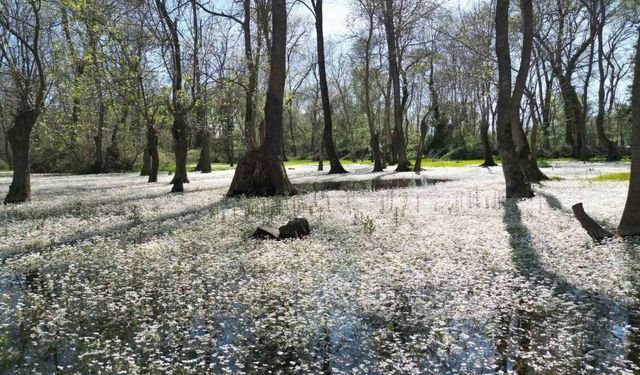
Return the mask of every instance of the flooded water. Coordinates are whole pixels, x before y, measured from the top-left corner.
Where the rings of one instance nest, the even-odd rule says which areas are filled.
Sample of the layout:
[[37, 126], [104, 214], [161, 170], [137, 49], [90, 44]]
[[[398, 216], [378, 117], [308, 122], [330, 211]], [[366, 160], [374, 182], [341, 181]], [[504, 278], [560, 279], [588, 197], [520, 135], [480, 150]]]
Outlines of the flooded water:
[[421, 178], [405, 178], [383, 179], [379, 178], [366, 180], [333, 180], [294, 184], [298, 189], [304, 192], [313, 192], [337, 190], [348, 191], [373, 191], [424, 186], [439, 183], [449, 182], [452, 180], [442, 179], [435, 179], [423, 177]]
[[[550, 190], [524, 202], [504, 202], [502, 184], [451, 181], [416, 178], [317, 183], [297, 186], [312, 193], [286, 198], [228, 200], [212, 189], [181, 195], [161, 194], [168, 186], [135, 185], [106, 201], [105, 191], [81, 190], [87, 185], [78, 181], [77, 195], [88, 203], [81, 210], [66, 200], [44, 201], [30, 205], [2, 209], [0, 218], [22, 217], [4, 221], [0, 230], [0, 369], [1, 374], [61, 373], [156, 374], [244, 373], [251, 374], [477, 374], [500, 373], [533, 374], [640, 374], [640, 242], [633, 240], [594, 245], [566, 209], [571, 201]], [[301, 214], [311, 222], [312, 235], [300, 241], [257, 241], [248, 239], [258, 225], [278, 226]], [[613, 186], [588, 186], [607, 207], [615, 207]], [[569, 195], [582, 195], [583, 182], [550, 182]], [[133, 177], [113, 182], [118, 187], [138, 180]]]

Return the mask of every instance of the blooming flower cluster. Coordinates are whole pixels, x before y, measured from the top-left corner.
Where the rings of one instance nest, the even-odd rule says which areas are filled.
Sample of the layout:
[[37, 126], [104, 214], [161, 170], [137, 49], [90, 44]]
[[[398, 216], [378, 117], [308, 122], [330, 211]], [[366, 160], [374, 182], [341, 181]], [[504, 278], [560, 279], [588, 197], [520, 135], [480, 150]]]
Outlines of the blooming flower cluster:
[[[501, 168], [466, 167], [429, 169], [420, 176], [410, 173], [369, 173], [369, 167], [351, 165], [349, 176], [329, 176], [304, 165], [288, 171], [293, 182], [305, 187], [349, 186], [349, 191], [313, 189], [296, 197], [236, 199], [223, 198], [234, 171], [193, 174], [184, 194], [168, 194], [170, 176], [160, 176], [161, 183], [149, 184], [134, 174], [90, 176], [34, 176], [32, 203], [0, 207], [0, 372], [31, 373], [324, 373], [478, 373], [482, 372], [631, 373], [640, 371], [640, 242], [615, 240], [595, 246], [571, 214], [571, 205], [581, 200], [590, 214], [609, 228], [615, 226], [623, 209], [627, 183], [589, 181], [600, 174], [629, 170], [625, 164], [558, 163], [543, 171], [562, 178], [536, 186], [536, 198], [519, 202], [505, 202]], [[298, 215], [309, 219], [313, 234], [303, 240], [263, 241], [248, 239], [257, 225], [277, 226]], [[377, 189], [375, 184], [356, 184], [373, 180], [419, 180], [405, 188]], [[0, 191], [6, 190], [11, 179], [0, 176]]]

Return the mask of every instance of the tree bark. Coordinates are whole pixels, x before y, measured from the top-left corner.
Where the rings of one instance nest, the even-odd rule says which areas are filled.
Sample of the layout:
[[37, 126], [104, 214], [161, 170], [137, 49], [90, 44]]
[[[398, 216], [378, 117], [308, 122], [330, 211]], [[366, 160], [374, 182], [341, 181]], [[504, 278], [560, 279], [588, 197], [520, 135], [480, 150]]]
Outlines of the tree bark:
[[[509, 0], [497, 0], [495, 21], [496, 33], [496, 52], [498, 64], [498, 77], [497, 128], [498, 146], [502, 160], [502, 167], [505, 179], [507, 198], [528, 198], [533, 196], [530, 182], [526, 178], [521, 167], [514, 142], [512, 122], [514, 118], [512, 110], [515, 106], [511, 90], [511, 58], [509, 52]], [[532, 0], [522, 0], [523, 8], [526, 3]], [[519, 79], [524, 76], [526, 80], [526, 74], [518, 74]], [[523, 82], [516, 82], [516, 87], [520, 87]]]
[[271, 57], [268, 88], [265, 106], [265, 138], [263, 144], [257, 149], [250, 150], [238, 163], [230, 188], [227, 194], [228, 197], [241, 196], [259, 196], [292, 195], [297, 194], [296, 190], [289, 180], [282, 159], [283, 100], [284, 94], [286, 67], [286, 39], [287, 23], [286, 0], [272, 0], [272, 28]]
[[198, 163], [195, 169], [196, 171], [200, 171], [202, 173], [212, 173], [210, 154], [210, 140], [211, 136], [208, 129], [202, 129], [201, 134], [201, 146]]
[[325, 150], [330, 163], [330, 169], [329, 174], [335, 174], [348, 173], [341, 164], [336, 152], [335, 145], [333, 139], [333, 131], [330, 99], [326, 75], [323, 28], [323, 0], [312, 0], [314, 6], [317, 44], [319, 78], [324, 120], [324, 128], [323, 137]]
[[401, 101], [400, 74], [398, 63], [398, 54], [396, 33], [394, 21], [393, 0], [385, 0], [384, 22], [388, 49], [389, 69], [389, 74], [392, 80], [393, 94], [394, 120], [395, 124], [393, 136], [393, 140], [394, 150], [398, 157], [398, 163], [396, 169], [397, 172], [405, 172], [410, 170], [410, 165], [407, 158], [403, 125], [403, 117]]
[[173, 179], [170, 183], [173, 185], [171, 192], [174, 193], [184, 191], [184, 183], [189, 183], [187, 172], [188, 135], [188, 129], [186, 119], [186, 114], [181, 104], [178, 104], [178, 108], [176, 108], [173, 115], [174, 119], [172, 127], [172, 133], [175, 144], [175, 149], [174, 151], [176, 167]]
[[631, 171], [628, 194], [623, 214], [618, 227], [618, 233], [623, 236], [635, 236], [640, 235], [640, 36], [636, 48], [634, 77], [631, 96], [632, 120], [631, 151]]
[[140, 177], [141, 176], [149, 176], [151, 167], [151, 158], [148, 145], [147, 143], [143, 152], [143, 160]]
[[12, 160], [13, 178], [7, 195], [4, 200], [4, 204], [13, 204], [26, 202], [30, 200], [31, 196], [30, 171], [30, 135], [39, 115], [38, 109], [30, 109], [22, 108], [15, 116], [13, 125], [8, 131], [8, 136], [13, 155]]

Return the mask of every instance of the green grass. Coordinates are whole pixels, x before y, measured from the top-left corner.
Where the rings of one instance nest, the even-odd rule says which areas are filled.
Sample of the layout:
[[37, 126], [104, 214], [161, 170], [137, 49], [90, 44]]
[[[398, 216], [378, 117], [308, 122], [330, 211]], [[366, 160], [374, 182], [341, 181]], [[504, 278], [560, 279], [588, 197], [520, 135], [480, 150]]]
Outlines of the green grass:
[[597, 182], [610, 181], [629, 181], [630, 176], [630, 172], [620, 172], [622, 173], [617, 173], [605, 174], [591, 179], [591, 181]]
[[[577, 159], [569, 157], [559, 157], [557, 158], [538, 158], [539, 163], [540, 162], [564, 162], [577, 161]], [[606, 157], [592, 157], [594, 158], [590, 158], [588, 162], [607, 162]], [[630, 159], [628, 158], [623, 158], [620, 162], [626, 163], [630, 163]]]

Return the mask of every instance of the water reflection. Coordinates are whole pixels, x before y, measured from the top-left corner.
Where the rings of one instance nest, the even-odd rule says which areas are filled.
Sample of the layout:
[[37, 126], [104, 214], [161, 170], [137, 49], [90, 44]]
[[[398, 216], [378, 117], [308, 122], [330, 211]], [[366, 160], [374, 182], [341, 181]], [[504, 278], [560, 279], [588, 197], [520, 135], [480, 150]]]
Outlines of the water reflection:
[[389, 189], [407, 188], [412, 187], [416, 187], [452, 181], [445, 179], [435, 179], [422, 177], [420, 178], [386, 178], [388, 179], [377, 178], [369, 180], [331, 180], [307, 183], [299, 183], [294, 185], [300, 190], [306, 192], [314, 192], [334, 190], [353, 191], [375, 191]]

